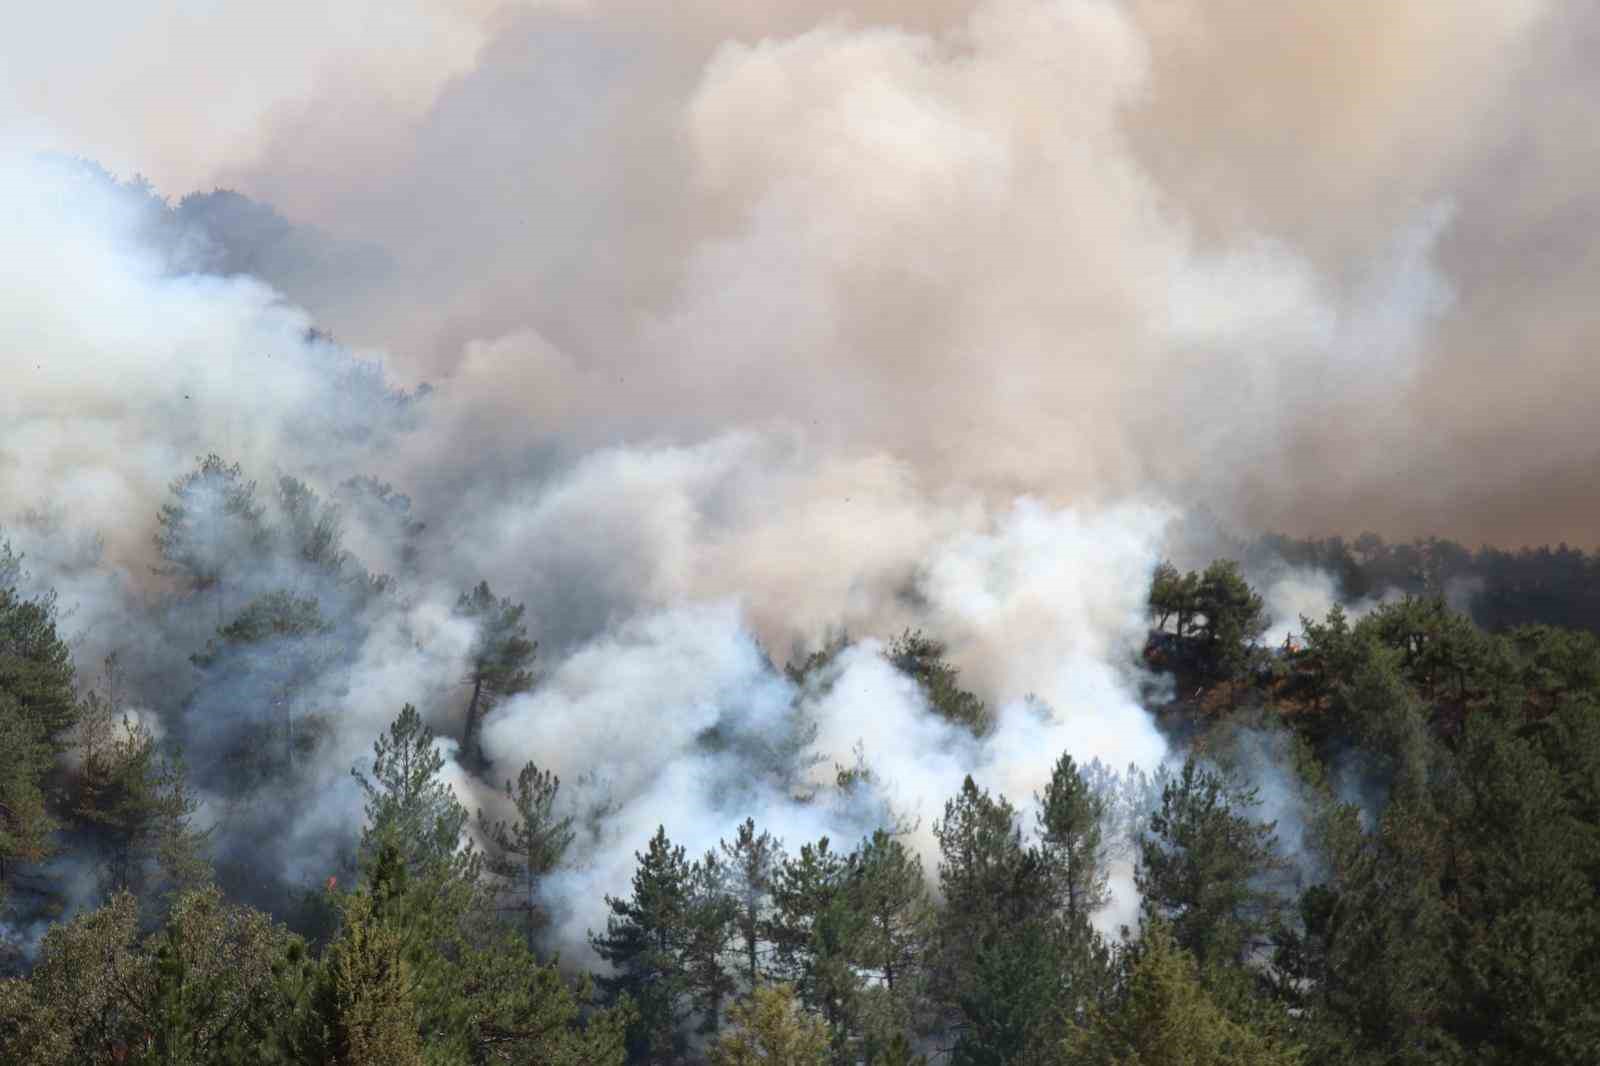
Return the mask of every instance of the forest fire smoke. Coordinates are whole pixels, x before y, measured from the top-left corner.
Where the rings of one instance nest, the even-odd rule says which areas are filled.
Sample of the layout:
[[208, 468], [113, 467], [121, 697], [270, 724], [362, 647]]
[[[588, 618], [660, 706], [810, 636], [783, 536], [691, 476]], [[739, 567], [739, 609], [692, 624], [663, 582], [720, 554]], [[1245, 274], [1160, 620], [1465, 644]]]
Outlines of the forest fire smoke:
[[[133, 91], [125, 131], [108, 120], [118, 56], [59, 107], [1, 111], [0, 201], [7, 203], [0, 515], [37, 588], [54, 587], [84, 677], [114, 651], [126, 675], [123, 699], [192, 751], [229, 752], [269, 718], [312, 730], [260, 787], [198, 775], [220, 861], [312, 885], [347, 856], [363, 800], [349, 773], [405, 702], [424, 709], [467, 806], [499, 812], [501, 781], [528, 760], [554, 772], [586, 832], [583, 860], [547, 883], [562, 945], [578, 947], [659, 822], [694, 854], [750, 816], [793, 845], [827, 834], [853, 845], [886, 807], [907, 819], [931, 869], [934, 820], [965, 774], [1027, 806], [1059, 754], [1154, 769], [1168, 752], [1140, 698], [1147, 585], [1181, 515], [1205, 507], [1231, 524], [1328, 529], [1354, 500], [1368, 524], [1526, 542], [1594, 528], [1593, 448], [1553, 447], [1591, 417], [1589, 304], [1594, 247], [1542, 239], [1596, 207], [1600, 159], [1562, 150], [1589, 137], [1576, 110], [1509, 111], [1506, 99], [1600, 77], [1573, 42], [1597, 32], [1587, 7], [1502, 3], [1464, 20], [1454, 4], [1255, 5], [1064, 0], [819, 3], [411, 3], [380, 20], [388, 36], [319, 31], [325, 5], [296, 3], [294, 63], [255, 72], [257, 93], [217, 112], [190, 104], [193, 86], [158, 79]], [[487, 775], [458, 761], [476, 627], [456, 599], [481, 581], [526, 609], [539, 683], [495, 705], [482, 723]], [[174, 484], [211, 452], [256, 483], [260, 529], [223, 504], [193, 518], [215, 570], [181, 595], [154, 542]], [[937, 636], [994, 718], [981, 738], [930, 713], [925, 694], [881, 654], [896, 635], [919, 628]], [[316, 640], [236, 652], [218, 632], [271, 594], [317, 605]], [[258, 46], [254, 21], [222, 13], [193, 24], [195, 69], [215, 75]], [[219, 183], [239, 190], [172, 204], [92, 169], [38, 158], [41, 144], [157, 175], [162, 196]], [[871, 810], [815, 800], [858, 748], [877, 785]], [[59, 55], [67, 4], [27, 14], [19, 38]], [[780, 666], [848, 632], [823, 684], [786, 677]], [[1532, 471], [1546, 504], [1514, 514], [1484, 505]], [[1548, 415], [1514, 443], [1495, 412], [1535, 403]], [[1491, 191], [1512, 152], [1527, 173], [1516, 202]], [[1319, 589], [1282, 586], [1281, 614], [1326, 601]], [[313, 559], [302, 534], [323, 522], [335, 547]], [[288, 832], [261, 833], [291, 800], [301, 812]], [[1123, 879], [1113, 919], [1128, 920], [1134, 888]]]

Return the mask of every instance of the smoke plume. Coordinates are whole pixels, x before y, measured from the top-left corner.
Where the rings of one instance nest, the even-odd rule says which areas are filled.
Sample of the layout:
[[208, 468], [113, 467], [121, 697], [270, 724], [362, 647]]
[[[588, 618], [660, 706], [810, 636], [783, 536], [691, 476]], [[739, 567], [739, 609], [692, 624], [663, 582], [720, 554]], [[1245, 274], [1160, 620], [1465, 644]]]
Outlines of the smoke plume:
[[[530, 759], [559, 773], [571, 808], [590, 820], [583, 861], [550, 885], [563, 942], [575, 944], [658, 821], [695, 853], [751, 814], [793, 846], [824, 832], [850, 843], [887, 808], [908, 818], [926, 855], [940, 806], [967, 774], [1025, 804], [1059, 752], [1154, 769], [1167, 749], [1139, 701], [1146, 582], [1158, 560], [1190, 553], [1179, 517], [1202, 510], [1233, 526], [1330, 534], [1361, 526], [1513, 543], [1590, 537], [1594, 523], [1590, 286], [1600, 157], [1590, 148], [1598, 19], [1587, 6], [1505, 3], [1464, 18], [1456, 4], [1259, 5], [1097, 0], [687, 4], [412, 0], [398, 5], [231, 5], [194, 19], [172, 4], [85, 20], [70, 2], [31, 10], [0, 47], [12, 92], [0, 107], [1, 289], [0, 512], [38, 587], [55, 586], [86, 677], [117, 651], [128, 698], [187, 746], [228, 753], [277, 714], [323, 731], [269, 793], [201, 780], [224, 859], [307, 883], [338, 864], [361, 805], [348, 771], [405, 701], [420, 705], [444, 738], [460, 736], [472, 627], [451, 608], [480, 579], [527, 608], [543, 675], [534, 690], [496, 707], [483, 732], [493, 777]], [[155, 517], [173, 482], [211, 452], [242, 466], [278, 539], [239, 565], [199, 612], [155, 568]], [[879, 652], [908, 626], [937, 634], [996, 718], [981, 741], [943, 722]], [[319, 604], [320, 635], [248, 656], [202, 653], [230, 616], [278, 590]], [[289, 533], [306, 514], [286, 476], [333, 509], [345, 563], [310, 562]], [[1319, 575], [1286, 574], [1269, 591], [1278, 623], [1322, 610], [1332, 592]], [[819, 684], [797, 685], [774, 666], [845, 631], [855, 636]], [[872, 806], [820, 799], [857, 747], [878, 783]], [[249, 693], [289, 662], [313, 664], [271, 705]], [[41, 151], [73, 153], [158, 185], [119, 184], [94, 166], [41, 159]], [[468, 805], [497, 809], [493, 785], [458, 775]], [[289, 801], [300, 811], [289, 834], [262, 834]]]

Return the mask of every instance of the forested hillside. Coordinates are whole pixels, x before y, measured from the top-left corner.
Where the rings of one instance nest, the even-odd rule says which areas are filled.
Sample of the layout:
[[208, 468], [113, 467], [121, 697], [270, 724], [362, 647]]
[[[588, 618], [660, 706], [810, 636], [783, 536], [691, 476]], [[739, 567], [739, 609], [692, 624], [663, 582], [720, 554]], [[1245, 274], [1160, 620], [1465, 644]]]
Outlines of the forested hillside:
[[112, 3], [17, 3], [0, 26], [0, 1066], [1600, 1066], [1600, 315], [1600, 4], [1439, 0], [1249, 3], [1208, 0], [357, 0]]
[[[492, 764], [481, 740], [486, 716], [544, 683], [524, 608], [481, 584], [462, 590], [453, 615], [465, 632], [459, 735], [436, 741], [429, 709], [404, 705], [349, 770], [365, 804], [361, 825], [326, 825], [290, 784], [329, 744], [341, 677], [406, 580], [367, 572], [343, 545], [338, 508], [292, 477], [269, 492], [214, 455], [177, 480], [151, 527], [169, 592], [144, 601], [125, 636], [132, 651], [96, 665], [75, 663], [64, 609], [9, 546], [0, 555], [0, 870], [15, 975], [0, 984], [0, 1059], [19, 1063], [963, 1063], [1589, 1063], [1600, 1032], [1600, 639], [1569, 627], [1594, 565], [1574, 552], [1466, 555], [1440, 545], [1269, 541], [1247, 548], [1334, 570], [1359, 618], [1340, 605], [1269, 647], [1263, 600], [1229, 560], [1186, 574], [1164, 563], [1151, 576], [1145, 672], [1150, 703], [1176, 754], [1149, 771], [1036, 750], [1047, 785], [1036, 795], [1005, 795], [967, 779], [926, 827], [885, 801], [870, 763], [816, 750], [805, 711], [861, 642], [846, 634], [769, 672], [791, 720], [759, 759], [801, 805], [869, 810], [858, 839], [783, 839], [749, 816], [708, 852], [689, 854], [670, 822], [639, 841], [631, 881], [571, 881], [603, 813], [563, 802], [562, 781], [540, 766]], [[872, 654], [920, 693], [922, 713], [976, 742], [994, 730], [996, 711], [968, 687], [936, 634], [907, 630]], [[251, 853], [306, 834], [326, 837], [315, 879], [267, 881]], [[581, 951], [552, 937], [550, 908], [571, 906], [575, 883], [604, 897]], [[1443, 583], [1482, 575], [1489, 628], [1448, 606]], [[342, 486], [345, 506], [388, 507], [405, 537], [403, 496], [359, 479]], [[707, 751], [757, 742], [729, 725], [699, 737]], [[494, 810], [467, 809], [474, 781], [504, 788]], [[197, 789], [230, 809], [198, 818]]]

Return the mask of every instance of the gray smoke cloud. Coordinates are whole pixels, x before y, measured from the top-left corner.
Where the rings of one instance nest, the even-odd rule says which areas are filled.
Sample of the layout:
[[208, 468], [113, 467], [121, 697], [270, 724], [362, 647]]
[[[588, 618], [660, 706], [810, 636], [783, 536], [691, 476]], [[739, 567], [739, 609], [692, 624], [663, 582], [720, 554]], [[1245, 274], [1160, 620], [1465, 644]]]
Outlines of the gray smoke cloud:
[[[1238, 526], [1324, 534], [1364, 527], [1516, 542], [1590, 537], [1594, 525], [1589, 244], [1572, 238], [1595, 207], [1593, 15], [1584, 5], [1502, 4], [1465, 19], [1453, 3], [1284, 6], [1093, 0], [688, 4], [408, 2], [229, 6], [196, 19], [164, 6], [86, 20], [68, 3], [28, 12], [0, 50], [13, 89], [0, 108], [0, 203], [6, 204], [0, 510], [40, 581], [60, 588], [82, 665], [122, 648], [140, 694], [188, 677], [159, 716], [182, 739], [202, 717], [228, 738], [262, 723], [221, 679], [259, 677], [261, 663], [205, 674], [187, 661], [215, 631], [151, 572], [153, 517], [171, 482], [211, 450], [241, 463], [266, 496], [289, 474], [341, 506], [343, 542], [361, 566], [399, 578], [371, 602], [280, 552], [231, 588], [232, 608], [282, 586], [328, 605], [337, 653], [295, 699], [338, 714], [288, 786], [306, 814], [260, 858], [294, 881], [334, 866], [361, 805], [348, 771], [404, 701], [418, 702], [445, 736], [458, 734], [471, 629], [451, 612], [456, 594], [482, 578], [527, 607], [545, 671], [537, 690], [497, 709], [484, 734], [498, 771], [529, 758], [560, 772], [575, 809], [608, 812], [555, 892], [561, 936], [578, 941], [600, 891], [614, 891], [656, 820], [701, 849], [752, 813], [789, 840], [864, 832], [869, 815], [794, 798], [798, 783], [768, 752], [812, 729], [821, 774], [860, 745], [893, 809], [919, 817], [919, 845], [964, 772], [1024, 802], [1058, 752], [1154, 769], [1166, 750], [1138, 702], [1145, 583], [1157, 559], [1199, 554], [1178, 518], [1202, 508]], [[949, 733], [872, 642], [911, 624], [936, 633], [999, 719], [983, 743]], [[860, 636], [826, 693], [793, 691], [765, 660], [842, 628]], [[172, 196], [221, 184], [252, 198], [199, 197], [163, 215], [146, 195], [34, 157], [61, 149], [152, 176]], [[1331, 587], [1291, 574], [1270, 591], [1276, 620], [1322, 612]], [[210, 814], [244, 841], [271, 812], [217, 794]], [[91, 559], [21, 512], [51, 505], [75, 538], [98, 534]], [[479, 783], [459, 778], [472, 805], [496, 802]]]
[[403, 253], [386, 303], [342, 309], [340, 331], [385, 345], [411, 371], [493, 392], [518, 368], [539, 367], [540, 411], [588, 434], [689, 433], [755, 417], [786, 419], [855, 445], [889, 448], [943, 479], [980, 478], [1018, 490], [1082, 494], [1154, 486], [1261, 526], [1319, 535], [1368, 525], [1400, 538], [1437, 533], [1507, 544], [1593, 540], [1593, 499], [1584, 489], [1595, 452], [1584, 433], [1593, 343], [1580, 280], [1593, 272], [1584, 226], [1595, 208], [1586, 123], [1599, 87], [1584, 56], [1596, 19], [1582, 6], [1508, 3], [1465, 20], [1452, 3], [1328, 5], [1263, 13], [1246, 4], [992, 1], [982, 3], [813, 5], [528, 5], [504, 10], [471, 69], [444, 82], [426, 113], [371, 128], [355, 145], [321, 95], [282, 109], [264, 129], [261, 154], [220, 174], [299, 217]]
[[[575, 812], [597, 812], [579, 864], [550, 882], [560, 941], [571, 950], [601, 921], [600, 896], [626, 883], [633, 851], [660, 821], [694, 849], [706, 848], [751, 814], [795, 845], [824, 833], [849, 844], [891, 813], [903, 818], [932, 868], [932, 823], [966, 772], [1024, 802], [1045, 783], [1053, 752], [1155, 766], [1166, 746], [1137, 700], [1146, 584], [1174, 512], [1156, 501], [1076, 508], [1024, 497], [1008, 503], [972, 485], [939, 486], [894, 454], [823, 447], [796, 427], [731, 427], [688, 443], [632, 442], [586, 450], [568, 445], [482, 468], [429, 462], [453, 444], [472, 395], [401, 395], [347, 351], [307, 334], [310, 318], [255, 279], [192, 272], [199, 236], [151, 238], [145, 193], [118, 188], [94, 170], [16, 159], [6, 172], [40, 245], [58, 249], [17, 291], [33, 301], [7, 328], [45, 334], [51, 358], [25, 369], [9, 410], [19, 446], [3, 469], [6, 499], [50, 504], [13, 522], [37, 588], [56, 587], [83, 666], [117, 652], [123, 681], [86, 681], [121, 694], [116, 707], [186, 745], [221, 860], [307, 886], [346, 863], [362, 797], [348, 774], [404, 701], [424, 706], [453, 754], [473, 627], [452, 611], [455, 594], [482, 574], [529, 605], [532, 631], [548, 642], [543, 683], [490, 716], [484, 740], [498, 771], [530, 759], [563, 775]], [[208, 592], [174, 597], [153, 570], [154, 513], [172, 480], [208, 445], [246, 463], [271, 544], [219, 510], [203, 513], [202, 557], [228, 576]], [[937, 718], [872, 638], [917, 624], [939, 634], [996, 711], [996, 730], [981, 741]], [[328, 631], [201, 655], [237, 612], [282, 591], [317, 602]], [[339, 509], [335, 525], [356, 558], [337, 571], [307, 561], [278, 474], [292, 471]], [[824, 691], [798, 691], [771, 665], [766, 647], [805, 646], [840, 628], [868, 636], [841, 656]], [[412, 505], [345, 476], [361, 469], [416, 480], [425, 496], [414, 560], [403, 551]], [[294, 718], [315, 746], [279, 762], [252, 788], [267, 731]], [[860, 754], [881, 784], [876, 800], [829, 799], [832, 768]], [[495, 793], [451, 764], [452, 783], [464, 801], [500, 814]], [[372, 594], [358, 572], [367, 564], [401, 574], [394, 587]], [[77, 306], [52, 298], [59, 291], [110, 293]]]

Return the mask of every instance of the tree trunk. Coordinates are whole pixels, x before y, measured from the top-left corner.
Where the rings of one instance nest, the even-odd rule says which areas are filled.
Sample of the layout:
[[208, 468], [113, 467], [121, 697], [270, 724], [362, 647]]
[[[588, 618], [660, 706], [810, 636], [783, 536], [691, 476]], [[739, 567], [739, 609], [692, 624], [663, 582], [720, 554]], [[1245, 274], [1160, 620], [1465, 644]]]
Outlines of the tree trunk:
[[466, 717], [463, 753], [466, 762], [471, 769], [480, 770], [484, 768], [484, 763], [479, 735], [479, 707], [483, 683], [481, 674], [474, 677], [473, 690], [467, 711]]

